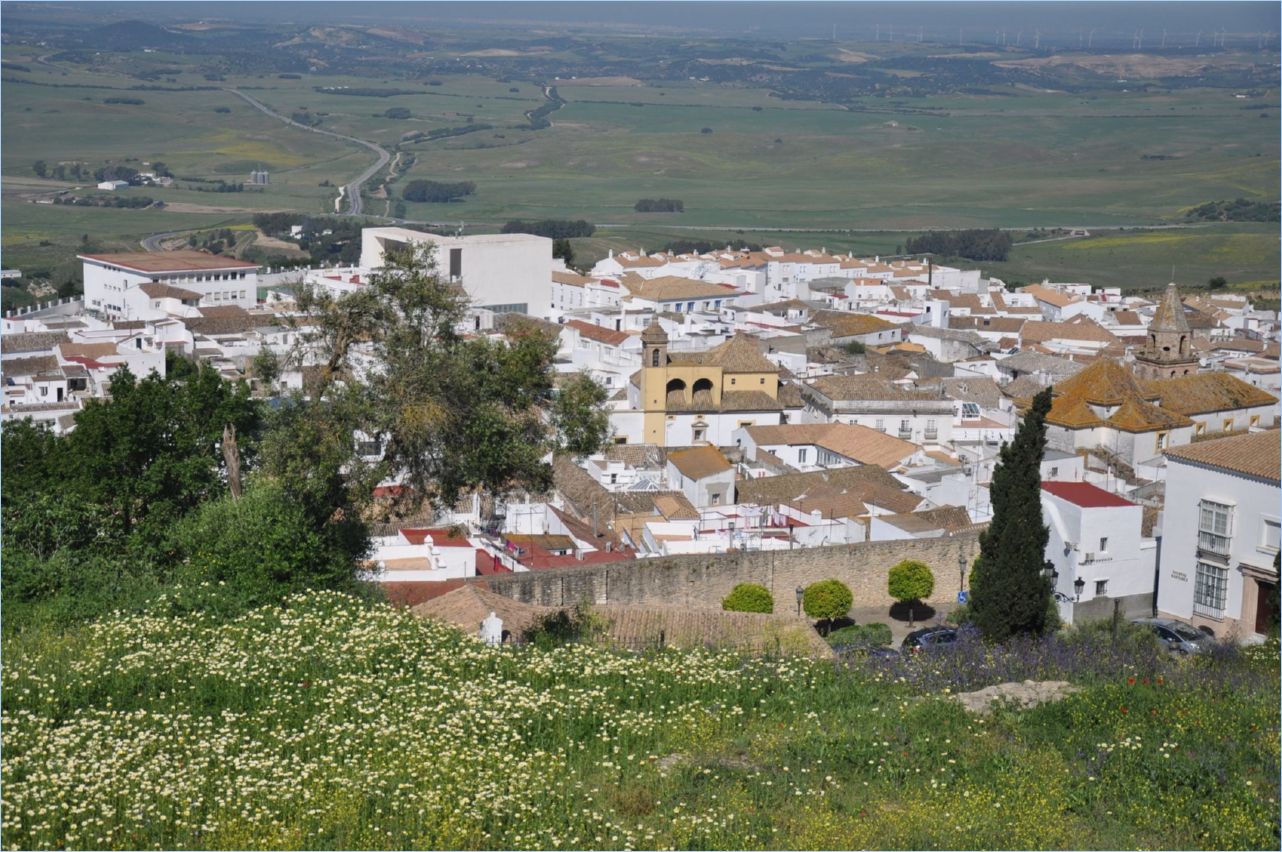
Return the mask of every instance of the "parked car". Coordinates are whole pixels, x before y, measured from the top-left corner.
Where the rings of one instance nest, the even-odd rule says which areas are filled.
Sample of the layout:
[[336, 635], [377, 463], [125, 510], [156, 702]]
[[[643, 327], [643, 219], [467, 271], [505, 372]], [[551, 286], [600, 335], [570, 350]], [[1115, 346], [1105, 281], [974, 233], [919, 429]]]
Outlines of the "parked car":
[[916, 630], [906, 636], [901, 645], [903, 653], [917, 653], [924, 649], [951, 645], [958, 640], [959, 631], [955, 628], [942, 626], [933, 626]]
[[1214, 641], [1214, 637], [1187, 624], [1170, 619], [1156, 618], [1133, 619], [1133, 624], [1149, 627], [1168, 650], [1176, 653], [1187, 654], [1205, 651]]

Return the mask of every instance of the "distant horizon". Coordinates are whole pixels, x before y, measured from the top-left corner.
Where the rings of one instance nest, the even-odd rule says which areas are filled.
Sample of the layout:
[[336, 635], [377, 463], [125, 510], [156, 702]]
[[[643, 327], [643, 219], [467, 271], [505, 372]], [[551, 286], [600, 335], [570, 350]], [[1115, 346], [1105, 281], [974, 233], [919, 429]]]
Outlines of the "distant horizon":
[[722, 34], [728, 37], [906, 41], [982, 43], [989, 41], [1013, 45], [1019, 36], [1061, 46], [1075, 46], [1081, 34], [1094, 30], [1098, 46], [1116, 47], [1139, 37], [1155, 48], [1165, 36], [1171, 47], [1187, 46], [1201, 33], [1201, 44], [1215, 31], [1244, 38], [1282, 31], [1282, 6], [1273, 2], [1032, 2], [914, 2], [745, 2], [738, 0], [695, 2], [516, 2], [509, 0], [466, 2], [322, 2], [298, 0], [270, 3], [233, 1], [222, 3], [194, 2], [2, 3], [7, 17], [35, 11], [73, 13], [94, 25], [137, 19], [164, 24], [184, 20], [219, 20], [265, 24], [346, 24], [400, 20], [412, 27], [431, 22], [470, 26], [562, 25], [577, 29], [605, 28], [670, 33]]

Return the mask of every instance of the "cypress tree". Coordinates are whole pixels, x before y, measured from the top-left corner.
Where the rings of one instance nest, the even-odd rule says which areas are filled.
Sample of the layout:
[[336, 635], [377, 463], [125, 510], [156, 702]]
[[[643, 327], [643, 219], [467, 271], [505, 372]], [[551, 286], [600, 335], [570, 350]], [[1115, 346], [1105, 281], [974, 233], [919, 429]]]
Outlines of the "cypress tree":
[[1040, 490], [1040, 465], [1045, 447], [1045, 418], [1051, 407], [1051, 391], [1048, 387], [1035, 397], [1012, 442], [1002, 446], [990, 486], [993, 514], [989, 527], [980, 535], [980, 556], [972, 574], [969, 604], [973, 621], [989, 641], [1000, 641], [1016, 634], [1042, 634], [1050, 625], [1050, 586], [1042, 572], [1047, 563], [1045, 555], [1049, 532], [1042, 520]]

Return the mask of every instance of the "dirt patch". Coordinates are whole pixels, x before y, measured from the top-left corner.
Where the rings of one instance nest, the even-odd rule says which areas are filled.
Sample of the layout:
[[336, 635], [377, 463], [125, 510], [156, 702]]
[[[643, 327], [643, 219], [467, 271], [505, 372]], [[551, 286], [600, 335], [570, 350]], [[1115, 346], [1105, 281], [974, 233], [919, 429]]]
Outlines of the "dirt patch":
[[953, 697], [969, 711], [982, 714], [991, 710], [996, 703], [1009, 702], [1023, 708], [1033, 707], [1043, 703], [1061, 700], [1080, 689], [1064, 681], [1038, 681], [1026, 680], [1021, 683], [1010, 682], [992, 686], [973, 692], [957, 694]]
[[178, 213], [251, 213], [282, 212], [284, 211], [272, 211], [250, 208], [217, 206], [198, 204], [186, 202], [167, 202], [164, 209], [169, 212]]
[[306, 256], [308, 252], [304, 252], [297, 244], [268, 236], [261, 231], [257, 231], [254, 244], [264, 248], [299, 256]]
[[562, 87], [587, 86], [643, 87], [645, 83], [637, 79], [625, 76], [604, 76], [600, 77], [582, 77], [569, 80], [558, 80], [558, 85]]
[[533, 47], [527, 50], [518, 50], [494, 48], [468, 52], [460, 54], [461, 56], [476, 57], [516, 57], [545, 54], [551, 52], [551, 48], [547, 47]]
[[867, 54], [848, 50], [843, 48], [839, 50], [836, 57], [840, 62], [855, 64], [869, 62], [873, 57]]
[[1064, 55], [995, 62], [1000, 68], [1029, 69], [1075, 67], [1096, 73], [1124, 78], [1148, 79], [1171, 76], [1191, 76], [1201, 74], [1212, 67], [1223, 68], [1234, 68], [1247, 67], [1242, 63], [1218, 63], [1214, 65], [1199, 57], [1179, 58], [1140, 54], [1076, 56]]
[[499, 168], [520, 169], [527, 168], [535, 164], [527, 161], [514, 161], [500, 164]]

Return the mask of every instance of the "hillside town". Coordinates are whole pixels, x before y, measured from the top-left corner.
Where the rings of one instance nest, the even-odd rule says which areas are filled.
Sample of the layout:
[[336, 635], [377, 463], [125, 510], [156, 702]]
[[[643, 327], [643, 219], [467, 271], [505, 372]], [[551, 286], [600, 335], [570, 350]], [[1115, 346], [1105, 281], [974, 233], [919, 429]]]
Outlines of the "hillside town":
[[[3, 317], [4, 421], [25, 417], [65, 434], [88, 399], [103, 398], [115, 370], [162, 373], [175, 356], [209, 363], [226, 379], [246, 379], [260, 397], [307, 391], [318, 366], [303, 350], [310, 318], [295, 302], [296, 285], [339, 296], [362, 290], [393, 248], [431, 243], [438, 274], [464, 289], [471, 306], [460, 333], [495, 338], [530, 324], [558, 337], [557, 374], [585, 374], [608, 391], [609, 445], [587, 457], [557, 456], [551, 493], [510, 495], [496, 506], [475, 496], [380, 524], [368, 570], [394, 600], [414, 605], [452, 591], [469, 577], [576, 568], [678, 555], [794, 550], [840, 544], [946, 538], [981, 529], [992, 516], [989, 486], [997, 455], [1037, 392], [1054, 388], [1040, 477], [1056, 600], [1064, 622], [1111, 613], [1169, 616], [1247, 641], [1264, 633], [1264, 601], [1278, 581], [1279, 321], [1238, 293], [1182, 294], [1176, 282], [1142, 296], [1083, 283], [1050, 282], [1012, 288], [978, 270], [941, 266], [926, 258], [863, 258], [813, 249], [722, 250], [699, 254], [612, 252], [584, 275], [553, 259], [551, 239], [523, 234], [444, 237], [396, 227], [365, 228], [359, 266], [311, 269], [285, 282], [254, 264], [197, 251], [84, 254], [84, 302]], [[265, 380], [254, 368], [263, 352], [277, 356], [285, 367]], [[964, 601], [965, 565], [956, 588]]]

